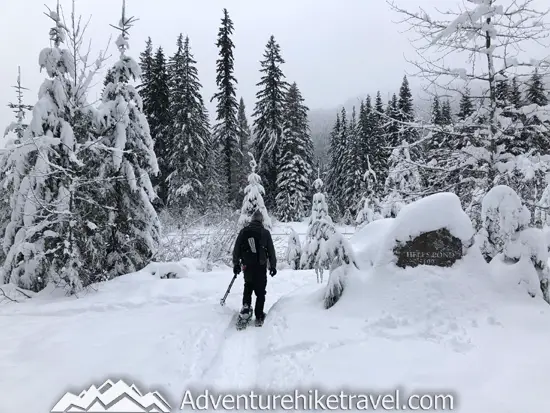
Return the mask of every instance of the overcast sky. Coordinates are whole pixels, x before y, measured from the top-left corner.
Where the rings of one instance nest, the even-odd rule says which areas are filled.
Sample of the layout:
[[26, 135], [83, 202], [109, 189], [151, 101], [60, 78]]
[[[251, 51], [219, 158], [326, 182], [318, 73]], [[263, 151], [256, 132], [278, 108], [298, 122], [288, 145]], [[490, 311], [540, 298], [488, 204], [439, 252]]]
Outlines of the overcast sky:
[[[397, 19], [384, 0], [279, 0], [275, 1], [241, 0], [230, 2], [219, 0], [127, 0], [127, 13], [140, 19], [130, 33], [130, 53], [137, 61], [149, 35], [152, 39], [155, 47], [162, 46], [168, 55], [173, 54], [178, 33], [188, 35], [198, 68], [204, 96], [210, 110], [214, 111], [214, 103], [208, 103], [215, 90], [215, 62], [218, 51], [215, 44], [223, 7], [227, 7], [235, 26], [235, 72], [238, 82], [238, 97], [244, 97], [249, 114], [255, 103], [256, 84], [260, 80], [259, 63], [270, 35], [273, 34], [280, 45], [285, 64], [283, 69], [288, 81], [296, 81], [310, 109], [332, 108], [356, 96], [381, 90], [385, 93], [396, 91], [407, 68], [403, 54], [411, 55], [411, 47], [405, 35], [399, 32], [406, 28], [391, 23]], [[13, 119], [10, 110], [4, 103], [14, 100], [14, 91], [10, 86], [16, 83], [17, 65], [21, 65], [23, 84], [32, 90], [26, 94], [26, 103], [35, 104], [38, 89], [44, 78], [44, 73], [39, 73], [38, 58], [40, 50], [49, 46], [48, 32], [53, 22], [43, 14], [45, 10], [44, 2], [55, 8], [55, 0], [4, 0], [0, 17], [0, 36], [2, 40], [0, 66], [0, 130]], [[91, 19], [88, 35], [96, 52], [104, 48], [110, 35], [115, 39], [117, 34], [109, 25], [119, 22], [121, 0], [77, 0], [77, 13]], [[457, 0], [401, 0], [402, 5], [445, 8], [457, 4]], [[60, 0], [68, 17], [71, 0]], [[113, 59], [119, 55], [111, 44]]]

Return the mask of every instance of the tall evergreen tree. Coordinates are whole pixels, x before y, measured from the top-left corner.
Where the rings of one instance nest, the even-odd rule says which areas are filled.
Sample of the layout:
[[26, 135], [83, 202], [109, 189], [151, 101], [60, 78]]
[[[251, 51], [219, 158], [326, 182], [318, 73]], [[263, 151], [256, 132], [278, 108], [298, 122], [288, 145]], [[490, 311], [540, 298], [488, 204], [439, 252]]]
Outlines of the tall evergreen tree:
[[466, 88], [461, 98], [459, 106], [458, 119], [464, 121], [474, 113], [474, 108], [470, 93], [470, 89]]
[[281, 148], [282, 155], [280, 161], [277, 183], [278, 192], [276, 198], [276, 208], [278, 217], [284, 222], [298, 221], [305, 217], [310, 206], [308, 196], [313, 174], [312, 144], [308, 122], [308, 109], [303, 103], [303, 98], [295, 82], [289, 88], [286, 98], [284, 118], [285, 120]]
[[341, 169], [343, 187], [342, 189], [344, 213], [347, 225], [351, 223], [356, 216], [358, 211], [361, 207], [360, 202], [362, 194], [362, 178], [364, 174], [366, 165], [363, 165], [363, 160], [361, 154], [361, 143], [355, 107], [354, 106], [350, 119], [347, 132], [346, 142], [342, 149], [343, 157], [343, 162], [344, 168]]
[[159, 47], [154, 57], [150, 81], [150, 90], [151, 94], [150, 99], [149, 106], [147, 110], [149, 127], [151, 136], [154, 142], [155, 153], [157, 157], [159, 169], [159, 174], [153, 178], [153, 183], [159, 198], [163, 205], [166, 205], [168, 197], [168, 178], [171, 171], [170, 158], [171, 146], [169, 130], [171, 121], [170, 116], [170, 101], [169, 78], [166, 59], [162, 47]]
[[389, 148], [387, 154], [387, 158], [391, 155], [393, 148], [397, 147], [400, 143], [399, 130], [400, 127], [397, 121], [399, 118], [399, 111], [397, 95], [393, 94], [391, 99], [388, 103], [386, 109], [386, 117], [389, 119], [386, 121], [385, 128], [386, 140]]
[[151, 181], [150, 176], [159, 172], [154, 146], [146, 116], [143, 111], [143, 102], [136, 90], [130, 83], [140, 76], [140, 67], [126, 52], [129, 47], [128, 40], [128, 32], [136, 19], [126, 17], [124, 4], [120, 25], [117, 29], [121, 31], [116, 43], [120, 52], [120, 59], [112, 66], [113, 82], [107, 85], [104, 92], [100, 109], [102, 126], [106, 131], [101, 141], [102, 145], [110, 149], [113, 158], [108, 159], [103, 171], [106, 195], [103, 201], [110, 210], [109, 223], [105, 235], [108, 241], [105, 247], [106, 255], [105, 270], [109, 278], [139, 270], [146, 266], [157, 251], [160, 237], [160, 222], [152, 203], [156, 197]]
[[[525, 122], [527, 127], [526, 130], [527, 149], [533, 149], [538, 155], [547, 154], [550, 149], [550, 145], [548, 141], [550, 138], [550, 122], [544, 120], [535, 115]], [[529, 80], [526, 95], [526, 103], [529, 105], [535, 105], [539, 107], [547, 106], [549, 103], [548, 93], [545, 89], [542, 77], [536, 69]]]
[[510, 103], [515, 109], [519, 109], [522, 105], [522, 95], [521, 93], [519, 84], [516, 77], [515, 76], [512, 80], [511, 87], [510, 85], [509, 95], [508, 99]]
[[[384, 108], [381, 93], [378, 91], [371, 117], [371, 136], [370, 141], [371, 143], [369, 152], [372, 154], [369, 158], [369, 168], [365, 172], [369, 171], [370, 177], [374, 184], [374, 193], [378, 196], [382, 196], [384, 188], [384, 183], [388, 173], [388, 162], [389, 158], [387, 148], [388, 144], [386, 138], [385, 130], [384, 126], [387, 121], [384, 116]], [[373, 171], [375, 175], [372, 176]]]
[[0, 280], [13, 283], [23, 288], [39, 291], [51, 282], [63, 284], [73, 291], [82, 288], [81, 271], [87, 271], [81, 258], [83, 247], [82, 222], [74, 212], [75, 192], [78, 185], [75, 174], [79, 172], [82, 165], [76, 154], [76, 140], [72, 125], [72, 114], [76, 104], [71, 79], [75, 79], [75, 70], [70, 51], [62, 47], [67, 35], [66, 28], [62, 21], [58, 4], [56, 11], [51, 11], [48, 15], [55, 25], [50, 31], [51, 47], [42, 50], [39, 57], [40, 68], [46, 70], [48, 77], [43, 83], [39, 91], [39, 99], [33, 110], [32, 118], [21, 139], [21, 143], [12, 149], [8, 162], [17, 172], [14, 177], [10, 202], [11, 206], [11, 218], [6, 230], [4, 241], [5, 259]]
[[[11, 214], [11, 207], [10, 198], [13, 192], [13, 186], [17, 179], [17, 171], [8, 151], [3, 151], [0, 156], [0, 239], [4, 239], [6, 227], [9, 223]], [[20, 144], [24, 137], [24, 133], [28, 126], [25, 120], [28, 111], [33, 111], [33, 106], [24, 104], [23, 94], [27, 89], [21, 85], [21, 71], [19, 66], [18, 70], [17, 83], [12, 87], [16, 90], [17, 101], [14, 103], [9, 103], [8, 107], [12, 109], [16, 118], [5, 130], [4, 137], [6, 140], [4, 145], [5, 149], [10, 149], [15, 145]], [[2, 247], [0, 250], [0, 260], [2, 261], [6, 258]], [[1, 275], [0, 282], [3, 282]]]
[[267, 44], [261, 64], [263, 76], [257, 85], [262, 89], [255, 95], [257, 99], [253, 116], [255, 117], [254, 124], [256, 137], [254, 143], [254, 151], [260, 166], [260, 170], [265, 177], [266, 199], [266, 205], [269, 209], [275, 206], [275, 198], [278, 192], [276, 184], [280, 163], [281, 150], [280, 148], [284, 124], [284, 104], [288, 86], [280, 66], [285, 63], [280, 52], [280, 47], [272, 34]]
[[338, 196], [341, 189], [339, 186], [341, 160], [340, 153], [340, 144], [339, 142], [342, 125], [340, 117], [340, 113], [337, 113], [336, 120], [333, 126], [330, 136], [329, 164], [327, 169], [327, 190], [331, 197], [331, 203], [329, 206], [334, 215], [339, 214], [338, 201]]
[[349, 127], [347, 113], [343, 107], [337, 119], [331, 137], [331, 153], [330, 151], [331, 161], [329, 171], [329, 186], [328, 190], [330, 195], [330, 206], [333, 212], [332, 215], [336, 217], [342, 217], [345, 213], [346, 207], [344, 203], [344, 192], [347, 169], [346, 160], [346, 148], [348, 141], [348, 137], [349, 133], [348, 128]]
[[510, 93], [509, 84], [507, 79], [502, 79], [498, 81], [497, 80], [495, 90], [497, 106], [498, 108], [503, 109], [507, 107], [509, 103], [509, 97]]
[[[240, 164], [239, 172], [240, 180], [240, 188], [244, 188], [246, 185], [248, 172], [248, 165], [246, 161], [248, 152], [250, 151], [251, 130], [248, 121], [246, 113], [246, 108], [243, 97], [240, 98], [237, 120], [237, 126], [240, 154], [239, 158]], [[242, 194], [239, 197], [239, 202], [242, 202]]]
[[219, 49], [219, 58], [217, 62], [217, 72], [216, 81], [219, 91], [211, 98], [217, 100], [217, 123], [214, 127], [214, 138], [219, 144], [223, 171], [222, 175], [227, 187], [227, 200], [235, 206], [239, 196], [240, 174], [240, 166], [244, 155], [240, 151], [237, 117], [238, 106], [235, 89], [236, 79], [234, 75], [234, 60], [233, 53], [234, 45], [231, 38], [234, 28], [233, 23], [229, 16], [227, 9], [223, 9], [224, 14], [218, 34], [218, 39], [216, 45]]
[[530, 104], [534, 104], [540, 106], [545, 106], [549, 104], [549, 100], [544, 85], [542, 77], [538, 71], [539, 70], [535, 70], [530, 79], [527, 90], [526, 95], [527, 100]]
[[170, 60], [170, 116], [172, 123], [170, 132], [171, 138], [169, 161], [170, 168], [169, 173], [168, 202], [180, 208], [184, 207], [199, 208], [203, 207], [207, 195], [204, 183], [208, 172], [209, 130], [209, 123], [208, 114], [200, 91], [202, 87], [199, 80], [196, 62], [190, 50], [189, 39], [180, 34], [177, 41], [177, 50], [175, 54]]
[[[144, 51], [140, 55], [140, 67], [141, 71], [140, 82], [136, 89], [137, 89], [143, 102], [144, 112], [149, 120], [152, 112], [148, 112], [153, 108], [152, 102], [154, 98], [154, 94], [152, 85], [152, 81], [154, 64], [154, 58], [153, 45], [151, 37], [148, 37]], [[113, 80], [108, 79], [112, 71], [109, 69], [105, 83], [105, 84]]]
[[[398, 112], [397, 117], [398, 121], [405, 123], [410, 123], [415, 121], [414, 106], [411, 89], [409, 85], [408, 78], [404, 76], [400, 89], [398, 100]], [[400, 143], [405, 141], [410, 145], [419, 139], [417, 128], [408, 125], [400, 124], [398, 134]], [[418, 151], [414, 149], [410, 155], [414, 158]]]

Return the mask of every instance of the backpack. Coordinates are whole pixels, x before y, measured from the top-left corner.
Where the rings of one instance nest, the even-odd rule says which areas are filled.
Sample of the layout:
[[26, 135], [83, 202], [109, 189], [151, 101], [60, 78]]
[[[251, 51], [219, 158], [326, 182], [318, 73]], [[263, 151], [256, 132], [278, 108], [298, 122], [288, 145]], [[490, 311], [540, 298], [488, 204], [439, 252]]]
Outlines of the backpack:
[[243, 242], [241, 245], [241, 257], [242, 261], [245, 266], [249, 266], [266, 265], [267, 259], [265, 248], [262, 244], [262, 231], [256, 231], [250, 228], [246, 228], [243, 233]]

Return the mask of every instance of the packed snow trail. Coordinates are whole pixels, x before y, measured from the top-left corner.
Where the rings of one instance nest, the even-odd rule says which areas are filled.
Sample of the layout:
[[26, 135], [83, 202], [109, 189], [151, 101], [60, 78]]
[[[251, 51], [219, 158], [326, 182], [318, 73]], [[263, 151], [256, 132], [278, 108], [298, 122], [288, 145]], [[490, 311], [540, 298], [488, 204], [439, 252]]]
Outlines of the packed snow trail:
[[[203, 395], [205, 390], [247, 394], [251, 390], [290, 394], [295, 390], [323, 389], [337, 393], [343, 388], [380, 394], [402, 386], [405, 393], [423, 390], [453, 392], [459, 397], [458, 413], [515, 412], [547, 412], [549, 404], [544, 392], [550, 379], [550, 357], [546, 349], [550, 340], [550, 307], [539, 298], [531, 298], [522, 287], [505, 282], [502, 275], [516, 267], [503, 264], [492, 272], [481, 257], [472, 256], [452, 269], [422, 268], [402, 270], [389, 268], [366, 270], [351, 277], [345, 294], [336, 306], [326, 311], [322, 305], [324, 286], [316, 284], [315, 272], [281, 270], [277, 276], [268, 280], [265, 324], [260, 329], [251, 324], [244, 332], [235, 330], [235, 314], [241, 308], [243, 277], [236, 281], [224, 307], [218, 303], [232, 277], [230, 268], [220, 268], [208, 273], [192, 270], [178, 279], [163, 280], [145, 272], [127, 275], [99, 285], [79, 298], [67, 297], [59, 290], [49, 290], [23, 303], [0, 304], [0, 412], [36, 411], [48, 413], [67, 391], [78, 394], [92, 385], [100, 386], [108, 379], [132, 382], [143, 392], [158, 391], [171, 404], [173, 413], [179, 410], [187, 389]], [[359, 251], [369, 266], [372, 243], [365, 242]]]
[[229, 333], [227, 338], [220, 345], [220, 351], [215, 358], [211, 367], [206, 373], [202, 380], [205, 386], [200, 386], [213, 389], [217, 391], [233, 391], [237, 390], [246, 391], [255, 388], [258, 369], [259, 365], [258, 342], [258, 334], [261, 334], [261, 328], [257, 328], [253, 324], [248, 326], [246, 330], [238, 331], [236, 330], [233, 322], [233, 331]]

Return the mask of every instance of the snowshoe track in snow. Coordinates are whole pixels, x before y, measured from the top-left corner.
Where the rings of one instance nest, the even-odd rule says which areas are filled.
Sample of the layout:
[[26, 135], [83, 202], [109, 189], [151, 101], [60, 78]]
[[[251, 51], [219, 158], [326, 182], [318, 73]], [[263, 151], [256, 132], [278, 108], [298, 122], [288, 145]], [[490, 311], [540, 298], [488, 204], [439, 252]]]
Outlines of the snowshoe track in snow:
[[237, 330], [236, 323], [239, 313], [235, 313], [230, 322], [223, 335], [217, 351], [202, 376], [200, 382], [213, 391], [229, 391], [242, 390], [246, 391], [255, 388], [256, 384], [259, 365], [258, 334], [261, 334], [261, 329], [256, 328], [254, 324], [254, 320], [250, 320], [249, 325], [244, 330]]

